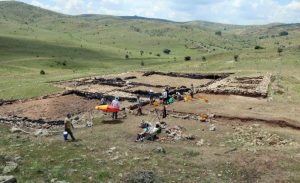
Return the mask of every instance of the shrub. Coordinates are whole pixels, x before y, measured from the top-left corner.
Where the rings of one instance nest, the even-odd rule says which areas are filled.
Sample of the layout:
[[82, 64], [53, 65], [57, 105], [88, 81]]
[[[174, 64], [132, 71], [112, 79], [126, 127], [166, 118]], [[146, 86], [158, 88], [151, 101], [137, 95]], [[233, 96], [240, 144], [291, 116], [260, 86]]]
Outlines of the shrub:
[[283, 49], [279, 47], [277, 50], [278, 54], [280, 55], [283, 51]]
[[144, 51], [142, 50], [140, 50], [141, 57], [143, 55]]
[[237, 61], [238, 61], [239, 55], [234, 55], [234, 60]]
[[149, 52], [150, 55], [152, 55], [152, 52]]
[[202, 56], [202, 61], [206, 61], [206, 57], [204, 56]]
[[168, 54], [172, 51], [169, 49], [165, 49], [162, 51], [166, 54]]
[[143, 60], [142, 62], [141, 60], [141, 66], [144, 66], [145, 65]]
[[288, 32], [287, 31], [283, 31], [279, 33], [279, 36], [287, 36], [288, 34]]
[[45, 75], [46, 74], [44, 70], [41, 70], [40, 73], [41, 75]]
[[264, 49], [264, 47], [257, 45], [253, 48], [256, 49]]
[[221, 36], [222, 34], [222, 32], [221, 31], [217, 31], [216, 30], [215, 35]]
[[186, 61], [190, 61], [191, 60], [191, 56], [185, 56], [184, 60]]
[[129, 55], [127, 53], [125, 56], [125, 59], [128, 59], [129, 57]]
[[158, 54], [155, 55], [159, 57], [160, 57], [160, 56], [159, 52]]

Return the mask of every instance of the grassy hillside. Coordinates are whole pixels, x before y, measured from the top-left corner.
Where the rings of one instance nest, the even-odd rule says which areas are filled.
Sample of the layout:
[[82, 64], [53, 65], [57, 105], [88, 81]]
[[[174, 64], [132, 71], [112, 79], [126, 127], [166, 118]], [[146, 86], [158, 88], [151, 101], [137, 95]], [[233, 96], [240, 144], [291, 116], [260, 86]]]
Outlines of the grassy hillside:
[[[1, 66], [0, 71], [0, 98], [25, 98], [60, 90], [48, 84], [49, 81], [73, 78], [90, 75], [95, 75], [133, 70], [168, 70], [198, 72], [220, 71], [255, 72], [272, 72], [282, 76], [293, 93], [299, 91], [300, 69], [300, 24], [273, 24], [261, 26], [245, 26], [229, 25], [198, 21], [181, 23], [162, 20], [133, 17], [121, 17], [97, 15], [87, 15], [73, 16], [65, 15], [17, 2], [5, 2], [0, 2], [0, 60]], [[162, 53], [165, 48], [171, 49], [171, 54]], [[183, 60], [185, 56], [191, 56], [192, 60], [187, 62]], [[278, 36], [283, 31], [287, 31], [289, 35]], [[47, 75], [40, 75], [40, 70], [44, 70]], [[234, 61], [234, 55], [238, 55], [238, 61]], [[258, 45], [263, 49], [253, 49]], [[283, 51], [279, 55], [278, 47]], [[124, 58], [128, 54], [128, 59]], [[142, 60], [145, 65], [141, 65]]]

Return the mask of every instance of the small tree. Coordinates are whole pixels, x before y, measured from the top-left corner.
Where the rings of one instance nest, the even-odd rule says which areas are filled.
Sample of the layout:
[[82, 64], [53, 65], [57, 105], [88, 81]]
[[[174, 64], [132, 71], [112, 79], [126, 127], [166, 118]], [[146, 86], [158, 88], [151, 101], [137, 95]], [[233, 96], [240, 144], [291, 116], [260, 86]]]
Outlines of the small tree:
[[127, 53], [125, 56], [125, 59], [128, 59], [129, 57], [129, 55]]
[[204, 56], [202, 56], [202, 61], [206, 61], [206, 57]]
[[234, 59], [237, 63], [239, 56], [239, 55], [234, 55]]
[[46, 74], [44, 70], [41, 70], [40, 73], [41, 75], [45, 75]]
[[142, 50], [140, 50], [141, 57], [143, 55], [144, 51]]
[[170, 54], [171, 50], [169, 49], [165, 49], [162, 51], [166, 54]]
[[279, 55], [280, 56], [283, 51], [283, 49], [279, 47], [277, 50], [277, 51]]
[[186, 61], [190, 61], [191, 60], [191, 56], [185, 56], [184, 60]]
[[217, 31], [216, 30], [215, 35], [221, 36], [222, 34], [222, 32], [221, 31]]

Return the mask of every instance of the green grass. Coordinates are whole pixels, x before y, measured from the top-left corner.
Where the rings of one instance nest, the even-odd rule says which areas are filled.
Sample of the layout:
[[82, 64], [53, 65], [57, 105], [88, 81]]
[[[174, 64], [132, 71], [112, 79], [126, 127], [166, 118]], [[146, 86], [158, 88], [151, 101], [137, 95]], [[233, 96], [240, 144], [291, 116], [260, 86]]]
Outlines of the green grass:
[[[300, 57], [300, 37], [299, 24], [285, 25], [241, 26], [218, 24], [198, 21], [186, 23], [133, 19], [123, 19], [118, 17], [97, 15], [85, 16], [68, 16], [16, 2], [0, 2], [0, 23], [1, 27], [0, 34], [0, 98], [5, 99], [28, 98], [61, 91], [49, 83], [49, 82], [86, 76], [99, 75], [137, 70], [151, 70], [193, 72], [220, 72], [231, 71], [239, 73], [264, 73], [269, 72], [289, 77], [294, 75], [299, 81]], [[295, 98], [299, 98], [299, 87], [290, 82], [284, 82], [289, 85]], [[289, 36], [276, 36], [283, 30], [289, 31]], [[185, 56], [192, 56], [192, 61], [187, 62], [183, 61]], [[277, 47], [284, 47], [281, 56], [277, 53]], [[171, 49], [170, 55], [162, 53], [165, 48]], [[260, 45], [266, 49], [255, 50], [254, 45]], [[217, 30], [222, 30], [222, 36], [214, 35]], [[234, 55], [239, 55], [239, 62], [234, 62]], [[47, 75], [40, 75], [40, 70], [44, 70]], [[202, 56], [206, 56], [206, 62], [202, 62]], [[125, 59], [125, 54], [129, 54], [129, 59]], [[145, 66], [140, 66], [143, 60]], [[144, 54], [139, 54], [142, 49]], [[160, 57], [155, 55], [160, 53]]]

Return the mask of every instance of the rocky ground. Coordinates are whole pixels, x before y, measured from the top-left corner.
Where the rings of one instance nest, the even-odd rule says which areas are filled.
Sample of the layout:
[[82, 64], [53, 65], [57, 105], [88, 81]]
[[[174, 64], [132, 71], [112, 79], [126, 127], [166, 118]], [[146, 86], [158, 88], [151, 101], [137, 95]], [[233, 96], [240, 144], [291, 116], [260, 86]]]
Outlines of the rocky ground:
[[111, 121], [109, 115], [99, 115], [94, 117], [90, 126], [80, 126], [88, 117], [78, 117], [73, 123], [79, 127], [74, 130], [74, 135], [80, 140], [76, 142], [64, 142], [61, 133], [48, 136], [29, 134], [19, 131], [12, 133], [12, 127], [2, 124], [0, 129], [1, 169], [3, 176], [15, 176], [19, 182], [155, 182], [276, 182], [296, 182], [300, 180], [298, 172], [300, 160], [299, 149], [300, 137], [298, 131], [260, 123], [256, 124], [247, 124], [236, 121], [227, 122], [213, 119], [209, 121], [203, 122], [193, 116], [187, 116], [174, 114], [165, 119], [166, 127], [156, 141], [134, 142], [139, 129], [139, 125], [142, 119], [149, 121], [154, 124], [157, 120], [153, 114], [137, 117], [131, 114], [116, 121]]

